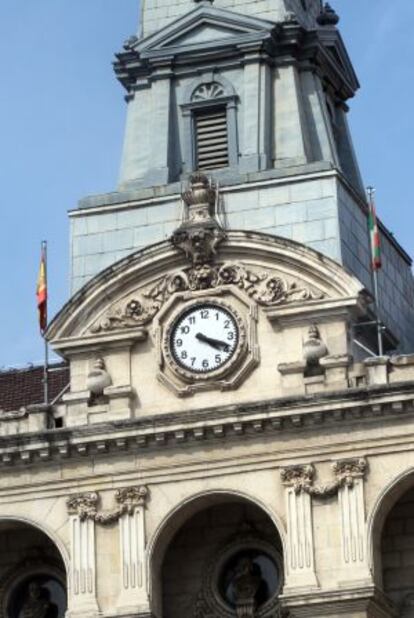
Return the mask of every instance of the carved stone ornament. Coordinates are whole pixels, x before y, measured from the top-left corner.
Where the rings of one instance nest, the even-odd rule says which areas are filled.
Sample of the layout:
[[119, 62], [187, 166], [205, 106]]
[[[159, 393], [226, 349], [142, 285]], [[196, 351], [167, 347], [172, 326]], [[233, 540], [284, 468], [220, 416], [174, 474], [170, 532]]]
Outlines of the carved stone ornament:
[[331, 466], [336, 477], [332, 482], [325, 485], [315, 485], [314, 482], [316, 470], [313, 464], [293, 466], [288, 467], [281, 470], [281, 476], [282, 482], [285, 486], [294, 488], [295, 493], [305, 492], [312, 496], [319, 497], [329, 497], [335, 495], [339, 489], [345, 486], [349, 487], [353, 487], [356, 478], [364, 478], [367, 471], [367, 461], [363, 458], [346, 460], [336, 462]]
[[335, 26], [339, 23], [340, 19], [339, 15], [335, 11], [330, 4], [326, 2], [321, 12], [317, 18], [317, 23], [322, 26]]
[[186, 216], [184, 221], [171, 237], [172, 244], [189, 258], [194, 268], [199, 268], [211, 263], [216, 253], [216, 247], [227, 235], [218, 223], [214, 216], [217, 193], [216, 188], [204, 174], [196, 173], [191, 176], [189, 189], [181, 195], [186, 208]]
[[90, 328], [91, 332], [96, 333], [143, 326], [152, 320], [169, 298], [174, 294], [180, 292], [210, 289], [231, 285], [236, 286], [257, 302], [260, 306], [273, 307], [292, 303], [323, 299], [324, 293], [306, 286], [300, 282], [288, 280], [274, 272], [268, 272], [250, 268], [241, 263], [228, 263], [213, 265], [206, 264], [189, 268], [161, 278], [141, 293], [141, 297], [129, 299], [110, 311]]
[[319, 330], [316, 325], [311, 325], [308, 332], [308, 336], [303, 345], [303, 351], [304, 359], [308, 366], [316, 365], [319, 363], [320, 359], [328, 355], [328, 350], [326, 345], [321, 338]]
[[261, 583], [261, 577], [257, 570], [253, 571], [251, 560], [247, 557], [241, 558], [236, 566], [232, 583], [234, 593], [235, 609], [231, 608], [224, 600], [220, 591], [218, 581], [223, 567], [229, 558], [241, 551], [247, 549], [261, 550], [270, 557], [278, 566], [279, 573], [283, 574], [283, 561], [281, 556], [270, 539], [262, 538], [252, 529], [251, 531], [239, 532], [219, 549], [212, 554], [205, 567], [201, 587], [195, 600], [193, 618], [288, 618], [288, 613], [280, 606], [279, 595], [284, 583], [281, 578], [278, 588], [272, 598], [261, 606], [257, 608], [254, 598], [258, 587]]
[[45, 603], [42, 595], [43, 602], [41, 603], [38, 595], [39, 589], [38, 577], [46, 577], [52, 579], [62, 591], [65, 589], [65, 574], [61, 567], [61, 563], [57, 560], [51, 559], [49, 555], [40, 547], [30, 549], [30, 556], [26, 555], [22, 560], [10, 568], [5, 570], [0, 579], [0, 615], [3, 617], [10, 616], [10, 603], [13, 602], [13, 597], [21, 599], [22, 592], [25, 592], [26, 598], [23, 602], [25, 606], [19, 614], [27, 618], [41, 618], [56, 615], [56, 612], [49, 611], [51, 603]]
[[82, 522], [88, 519], [102, 525], [108, 525], [118, 521], [125, 514], [132, 515], [136, 507], [145, 505], [149, 495], [149, 489], [145, 486], [139, 486], [135, 487], [125, 488], [116, 491], [115, 498], [119, 505], [118, 507], [111, 511], [99, 511], [100, 497], [98, 492], [88, 492], [69, 497], [67, 501], [67, 507], [69, 514], [79, 516]]
[[106, 387], [111, 386], [112, 382], [111, 376], [109, 374], [106, 369], [105, 363], [102, 358], [97, 358], [94, 363], [92, 370], [88, 373], [86, 384], [87, 388], [93, 396], [97, 397], [102, 396]]

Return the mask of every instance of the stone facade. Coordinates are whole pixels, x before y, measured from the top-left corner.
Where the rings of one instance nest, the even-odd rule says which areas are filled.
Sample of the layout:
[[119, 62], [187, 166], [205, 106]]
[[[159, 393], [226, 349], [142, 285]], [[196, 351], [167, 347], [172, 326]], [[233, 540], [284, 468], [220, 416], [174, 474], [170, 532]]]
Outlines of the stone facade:
[[[410, 259], [383, 228], [382, 317], [408, 353], [363, 357], [355, 345], [361, 323], [373, 321], [365, 206], [348, 137], [340, 157], [335, 140], [324, 142], [335, 160], [296, 158], [298, 144], [309, 154], [309, 136], [326, 135], [327, 108], [307, 87], [318, 87], [316, 74], [296, 76], [288, 53], [285, 67], [274, 70], [291, 84], [290, 98], [276, 97], [279, 117], [286, 130], [275, 138], [289, 162], [266, 156], [271, 151], [250, 149], [267, 112], [261, 109], [259, 123], [242, 125], [243, 148], [234, 168], [207, 175], [184, 166], [169, 150], [170, 127], [165, 128], [169, 92], [188, 78], [165, 72], [165, 46], [177, 35], [176, 23], [201, 51], [212, 42], [210, 30], [225, 10], [201, 3], [188, 16], [186, 7], [176, 2], [177, 24], [169, 12], [160, 32], [150, 32], [158, 18], [155, 0], [143, 5], [144, 40], [130, 40], [116, 70], [128, 88], [133, 110], [135, 95], [154, 88], [160, 98], [151, 112], [160, 124], [156, 156], [138, 151], [134, 123], [145, 119], [145, 104], [128, 129], [123, 185], [113, 194], [88, 198], [72, 214], [73, 295], [51, 323], [45, 335], [56, 353], [67, 362], [49, 403], [6, 397], [0, 415], [0, 617], [59, 618], [410, 618], [414, 617], [413, 540], [414, 504], [413, 496], [414, 360]], [[262, 39], [271, 57], [279, 57], [267, 38], [289, 33], [294, 46], [300, 33], [312, 65], [315, 39], [335, 42], [347, 77], [353, 76], [335, 26], [337, 15], [313, 0], [260, 2], [228, 6], [239, 47]], [[232, 70], [235, 83], [249, 85], [258, 59]], [[329, 74], [343, 100], [351, 94], [335, 72]], [[158, 77], [141, 84], [135, 71], [145, 72], [150, 64]], [[308, 92], [307, 102], [291, 106], [292, 92]], [[228, 103], [235, 103], [230, 85], [223, 81]], [[237, 77], [237, 71], [247, 71], [248, 79]], [[250, 103], [255, 97], [240, 90]]]

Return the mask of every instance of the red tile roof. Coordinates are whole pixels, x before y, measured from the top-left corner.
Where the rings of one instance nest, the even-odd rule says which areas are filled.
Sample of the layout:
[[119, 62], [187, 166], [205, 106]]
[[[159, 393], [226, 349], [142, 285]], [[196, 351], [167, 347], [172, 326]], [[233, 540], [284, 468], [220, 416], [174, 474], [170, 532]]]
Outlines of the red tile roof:
[[[0, 411], [15, 411], [32, 404], [36, 404], [43, 403], [44, 396], [43, 391], [43, 366], [34, 366], [29, 368], [0, 371]], [[69, 366], [62, 364], [51, 365], [49, 375], [49, 401], [53, 401], [67, 385], [69, 381]]]

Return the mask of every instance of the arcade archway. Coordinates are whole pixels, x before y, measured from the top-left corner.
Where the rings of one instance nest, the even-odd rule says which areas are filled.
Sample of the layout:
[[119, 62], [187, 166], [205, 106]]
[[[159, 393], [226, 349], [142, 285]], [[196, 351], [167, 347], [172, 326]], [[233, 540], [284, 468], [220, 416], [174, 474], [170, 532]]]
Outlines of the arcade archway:
[[247, 499], [227, 494], [212, 495], [199, 498], [174, 514], [167, 523], [154, 549], [153, 598], [157, 614], [165, 618], [206, 618], [213, 615], [218, 618], [231, 618], [239, 616], [257, 618], [267, 618], [276, 614], [283, 585], [283, 560], [282, 541], [274, 522], [262, 508]]
[[11, 520], [0, 521], [0, 613], [5, 618], [64, 618], [67, 606], [66, 577], [65, 566], [61, 555], [55, 544], [44, 532], [33, 526], [22, 522]]

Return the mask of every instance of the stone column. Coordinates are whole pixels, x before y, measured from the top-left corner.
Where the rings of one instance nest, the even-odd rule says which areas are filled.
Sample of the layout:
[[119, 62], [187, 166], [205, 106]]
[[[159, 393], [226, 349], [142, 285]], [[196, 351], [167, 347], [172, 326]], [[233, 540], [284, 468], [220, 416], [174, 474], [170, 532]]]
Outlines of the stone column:
[[151, 163], [151, 167], [144, 178], [147, 185], [156, 185], [167, 184], [170, 179], [169, 160], [170, 138], [170, 128], [171, 82], [172, 74], [169, 59], [166, 60], [160, 60], [158, 64], [154, 63], [156, 70], [153, 76], [153, 81], [151, 89], [152, 99], [152, 112], [148, 118], [152, 128], [151, 134], [152, 138]]
[[307, 115], [307, 123], [310, 141], [310, 146], [312, 155], [311, 158], [316, 161], [329, 161], [339, 168], [339, 161], [331, 124], [327, 109], [327, 105], [324, 93], [321, 86], [320, 79], [313, 72], [308, 70], [301, 73], [300, 76], [303, 95], [304, 105]]
[[150, 609], [148, 593], [148, 582], [146, 556], [145, 518], [145, 506], [148, 495], [148, 489], [143, 486], [118, 490], [116, 497], [120, 503], [127, 505], [127, 509], [121, 517], [119, 522], [120, 534], [121, 569], [121, 591], [117, 605], [119, 615], [150, 616]]
[[274, 89], [275, 138], [274, 143], [274, 167], [281, 167], [308, 163], [309, 140], [307, 133], [307, 124], [304, 118], [302, 96], [297, 69], [291, 66], [281, 66], [276, 69]]
[[297, 588], [312, 588], [319, 587], [315, 572], [312, 512], [311, 497], [304, 489], [312, 482], [314, 472], [312, 466], [294, 466], [282, 470], [281, 475], [285, 488], [287, 519], [286, 578], [285, 593], [289, 593], [290, 589]]
[[367, 536], [364, 499], [364, 478], [367, 462], [363, 459], [345, 462], [339, 462], [334, 465], [335, 472], [339, 478], [344, 478], [345, 482], [338, 488], [338, 494], [341, 522], [341, 535], [342, 557], [344, 567], [349, 568], [352, 579], [371, 579], [368, 563], [366, 542]]
[[86, 515], [89, 510], [95, 510], [98, 497], [97, 493], [91, 492], [70, 498], [67, 503], [70, 519], [71, 549], [70, 579], [68, 605], [68, 617], [78, 616], [83, 618], [99, 616], [99, 610], [96, 593], [96, 559], [95, 536], [95, 522]]
[[251, 49], [244, 49], [245, 53], [244, 58], [244, 96], [243, 105], [244, 109], [243, 116], [243, 148], [240, 160], [240, 171], [245, 172], [253, 172], [259, 170], [259, 134], [260, 112], [260, 52], [257, 48], [257, 43], [253, 43]]

